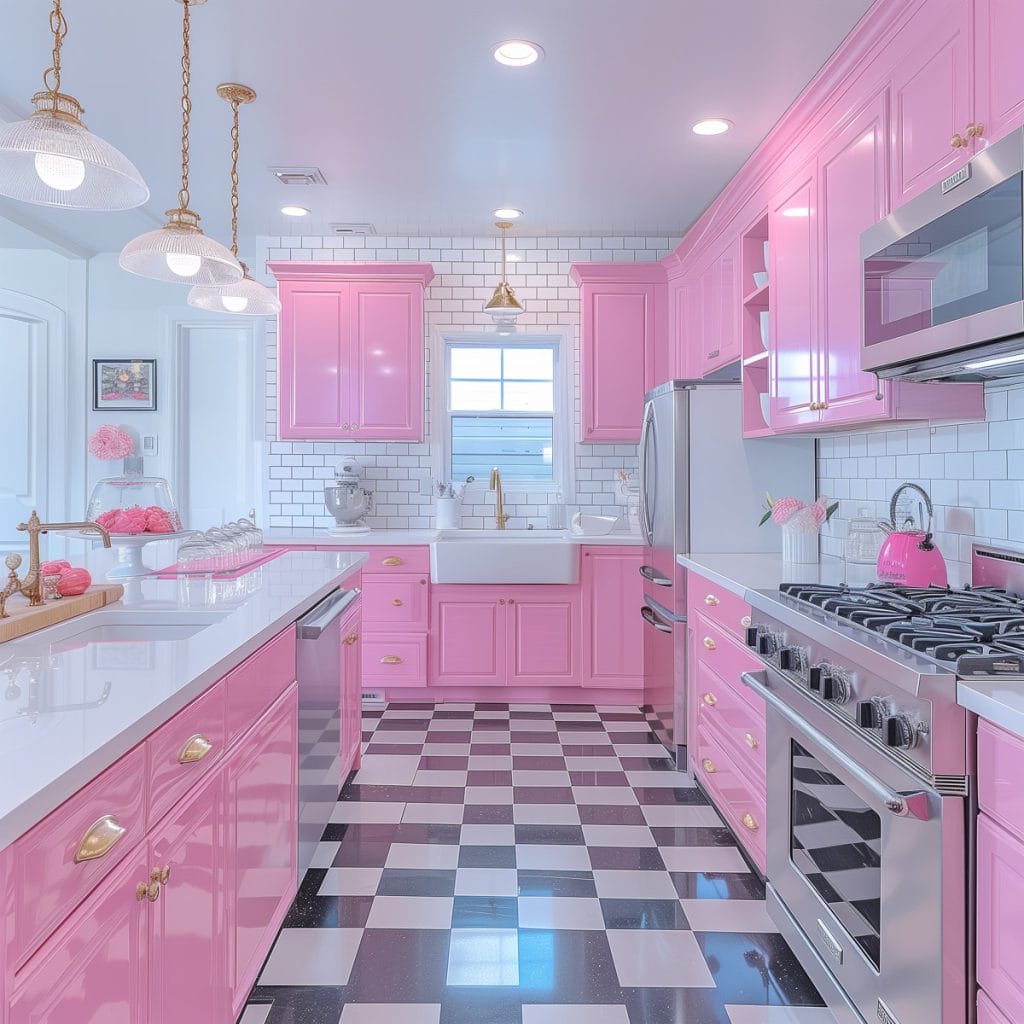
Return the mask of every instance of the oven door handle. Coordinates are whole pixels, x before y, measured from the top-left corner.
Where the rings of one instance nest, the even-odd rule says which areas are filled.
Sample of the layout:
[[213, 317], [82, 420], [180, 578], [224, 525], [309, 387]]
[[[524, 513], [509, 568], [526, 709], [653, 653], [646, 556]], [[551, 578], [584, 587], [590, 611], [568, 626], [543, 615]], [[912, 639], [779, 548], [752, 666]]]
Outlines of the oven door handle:
[[839, 748], [826, 736], [805, 721], [768, 687], [764, 673], [741, 673], [741, 682], [763, 699], [768, 706], [786, 720], [800, 735], [821, 748], [845, 771], [855, 778], [864, 788], [875, 796], [889, 812], [901, 817], [910, 816], [926, 822], [929, 818], [928, 793], [922, 791], [906, 793], [894, 791], [867, 772]]

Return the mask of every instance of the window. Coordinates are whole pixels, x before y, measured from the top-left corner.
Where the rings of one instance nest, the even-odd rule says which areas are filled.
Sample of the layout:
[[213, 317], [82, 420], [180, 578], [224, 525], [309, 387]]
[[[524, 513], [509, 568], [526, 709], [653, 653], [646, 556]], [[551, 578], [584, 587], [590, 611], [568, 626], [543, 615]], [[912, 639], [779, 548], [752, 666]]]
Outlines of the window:
[[447, 394], [445, 412], [443, 477], [459, 483], [471, 476], [484, 483], [492, 467], [499, 466], [504, 482], [538, 490], [568, 490], [569, 405], [565, 391], [567, 378], [561, 337], [547, 335], [513, 342], [491, 337], [464, 339], [447, 337], [444, 345]]

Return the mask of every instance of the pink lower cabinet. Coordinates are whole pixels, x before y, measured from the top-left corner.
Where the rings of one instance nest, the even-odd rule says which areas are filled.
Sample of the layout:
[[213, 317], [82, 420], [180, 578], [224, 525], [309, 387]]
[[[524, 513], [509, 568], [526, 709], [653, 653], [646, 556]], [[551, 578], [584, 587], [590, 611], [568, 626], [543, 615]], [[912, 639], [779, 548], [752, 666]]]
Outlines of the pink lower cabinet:
[[584, 547], [581, 571], [582, 595], [582, 670], [584, 687], [639, 688], [643, 686], [643, 621], [639, 613], [643, 600], [643, 579], [638, 573], [644, 557], [642, 549], [610, 547]]
[[297, 687], [293, 685], [270, 711], [248, 732], [228, 758], [228, 900], [232, 907], [233, 933], [232, 954], [229, 969], [232, 1014], [238, 1013], [257, 974], [270, 943], [297, 888], [298, 738]]
[[578, 686], [580, 682], [580, 603], [579, 588], [570, 586], [507, 587], [506, 682], [518, 686]]
[[506, 588], [469, 585], [436, 585], [432, 587], [431, 616], [434, 630], [430, 656], [430, 683], [435, 685], [500, 686], [507, 682], [506, 659]]

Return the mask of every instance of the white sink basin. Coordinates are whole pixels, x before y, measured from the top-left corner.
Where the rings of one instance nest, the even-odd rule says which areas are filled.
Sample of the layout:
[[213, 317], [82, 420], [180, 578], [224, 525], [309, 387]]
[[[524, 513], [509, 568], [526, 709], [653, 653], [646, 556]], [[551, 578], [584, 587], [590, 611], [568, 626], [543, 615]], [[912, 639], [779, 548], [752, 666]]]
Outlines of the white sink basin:
[[521, 530], [452, 530], [443, 532], [431, 545], [431, 578], [434, 583], [522, 584], [572, 584], [578, 582], [580, 549], [563, 531]]
[[94, 611], [41, 630], [24, 638], [25, 641], [49, 644], [53, 653], [99, 644], [119, 644], [145, 642], [171, 642], [189, 638], [223, 619], [223, 612], [179, 611], [160, 613], [114, 608]]

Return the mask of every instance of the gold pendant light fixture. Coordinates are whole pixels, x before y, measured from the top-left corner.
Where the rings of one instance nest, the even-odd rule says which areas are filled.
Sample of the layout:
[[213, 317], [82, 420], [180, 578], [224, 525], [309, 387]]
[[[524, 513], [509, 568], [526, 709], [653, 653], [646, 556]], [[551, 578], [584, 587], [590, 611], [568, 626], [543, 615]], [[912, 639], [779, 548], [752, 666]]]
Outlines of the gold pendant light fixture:
[[[189, 291], [188, 302], [191, 306], [215, 312], [255, 316], [273, 316], [280, 312], [281, 302], [271, 289], [252, 278], [246, 265], [243, 261], [240, 265], [244, 273], [241, 281], [221, 286], [196, 285]], [[253, 102], [256, 98], [256, 92], [248, 86], [226, 82], [217, 87], [218, 95], [231, 104], [233, 119], [231, 134], [232, 144], [231, 185], [232, 235], [232, 253], [238, 259], [238, 230], [239, 184], [238, 165], [240, 144], [239, 105]]]
[[492, 317], [500, 332], [509, 332], [514, 330], [516, 319], [525, 309], [517, 298], [507, 279], [506, 232], [514, 225], [509, 221], [498, 221], [494, 224], [501, 232], [501, 254], [502, 274], [500, 283], [497, 285], [491, 298], [485, 306], [483, 311]]
[[136, 167], [120, 151], [87, 130], [82, 121], [83, 108], [75, 97], [62, 92], [61, 49], [69, 28], [59, 0], [53, 0], [49, 26], [53, 34], [52, 64], [43, 77], [45, 89], [32, 97], [35, 110], [27, 119], [0, 126], [0, 195], [35, 204], [68, 209], [98, 211], [120, 211], [137, 207], [149, 200], [149, 190]]
[[182, 93], [181, 182], [177, 208], [167, 211], [168, 223], [161, 228], [138, 237], [126, 245], [120, 254], [119, 263], [123, 269], [139, 276], [162, 281], [207, 285], [221, 285], [239, 281], [243, 278], [242, 268], [229, 249], [204, 234], [199, 226], [200, 216], [189, 208], [189, 159], [191, 103], [190, 16], [191, 7], [205, 4], [207, 0], [177, 0], [183, 7]]

